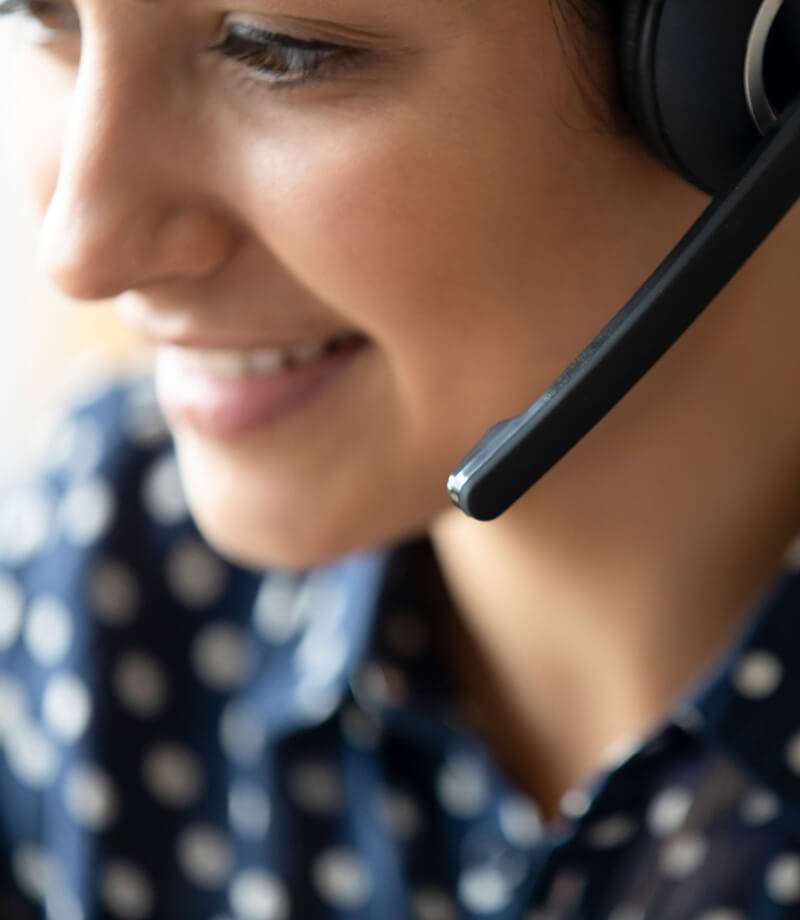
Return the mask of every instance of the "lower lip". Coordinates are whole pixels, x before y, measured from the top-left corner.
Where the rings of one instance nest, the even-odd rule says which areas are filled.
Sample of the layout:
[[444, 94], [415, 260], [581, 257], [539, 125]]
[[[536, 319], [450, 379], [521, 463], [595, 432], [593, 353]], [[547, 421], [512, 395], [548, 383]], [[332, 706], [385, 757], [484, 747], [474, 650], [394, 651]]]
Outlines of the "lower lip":
[[234, 379], [215, 377], [211, 373], [175, 366], [166, 350], [158, 352], [156, 364], [156, 389], [163, 411], [175, 422], [185, 424], [206, 435], [216, 438], [230, 438], [269, 425], [320, 396], [352, 363], [368, 344], [362, 339], [357, 339], [336, 351], [307, 364], [295, 366], [270, 375], [258, 375]]

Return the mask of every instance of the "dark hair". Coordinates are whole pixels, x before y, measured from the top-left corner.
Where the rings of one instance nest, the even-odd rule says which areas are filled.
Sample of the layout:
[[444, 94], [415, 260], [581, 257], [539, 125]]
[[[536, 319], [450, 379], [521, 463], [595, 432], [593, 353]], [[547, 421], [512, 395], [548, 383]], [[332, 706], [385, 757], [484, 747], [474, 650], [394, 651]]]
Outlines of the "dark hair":
[[589, 113], [594, 116], [600, 130], [622, 133], [630, 133], [635, 129], [626, 107], [618, 70], [617, 40], [619, 35], [622, 0], [550, 0], [550, 9], [559, 39]]

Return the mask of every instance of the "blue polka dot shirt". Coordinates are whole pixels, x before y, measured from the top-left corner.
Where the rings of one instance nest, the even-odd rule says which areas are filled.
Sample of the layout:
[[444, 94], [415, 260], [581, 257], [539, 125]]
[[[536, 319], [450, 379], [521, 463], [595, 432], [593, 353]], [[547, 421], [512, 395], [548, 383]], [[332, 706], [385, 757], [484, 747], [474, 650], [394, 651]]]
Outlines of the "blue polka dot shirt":
[[255, 570], [230, 564], [206, 544], [186, 508], [171, 438], [148, 378], [115, 381], [68, 405], [33, 472], [0, 495], [0, 919], [5, 920], [475, 920], [772, 920], [800, 917], [800, 570], [787, 564], [721, 659], [680, 700], [660, 728], [617, 753], [589, 782], [566, 793], [557, 819], [545, 822], [535, 803], [504, 772], [466, 716], [438, 644], [422, 576], [433, 557], [425, 540], [359, 554], [311, 571]]

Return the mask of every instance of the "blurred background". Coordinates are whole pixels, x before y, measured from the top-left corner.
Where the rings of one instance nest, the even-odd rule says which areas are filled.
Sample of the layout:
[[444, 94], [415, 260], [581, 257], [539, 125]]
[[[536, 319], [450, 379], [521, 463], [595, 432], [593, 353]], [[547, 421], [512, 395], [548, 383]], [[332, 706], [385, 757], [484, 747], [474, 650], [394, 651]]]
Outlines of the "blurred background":
[[11, 82], [10, 51], [0, 33], [0, 203], [0, 408], [0, 488], [24, 475], [34, 461], [36, 453], [66, 403], [103, 384], [108, 378], [142, 371], [148, 355], [138, 338], [126, 329], [109, 302], [77, 302], [60, 293], [36, 267], [37, 237], [40, 220], [22, 187], [11, 130], [15, 90]]

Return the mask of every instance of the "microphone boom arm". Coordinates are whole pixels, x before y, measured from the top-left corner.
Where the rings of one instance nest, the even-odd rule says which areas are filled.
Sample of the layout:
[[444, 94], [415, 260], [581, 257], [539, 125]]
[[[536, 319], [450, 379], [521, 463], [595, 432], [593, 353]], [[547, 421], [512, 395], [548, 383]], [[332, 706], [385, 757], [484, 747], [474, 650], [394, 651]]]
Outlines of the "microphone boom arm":
[[454, 505], [478, 520], [493, 520], [505, 511], [547, 472], [604, 417], [676, 341], [740, 269], [800, 197], [800, 96], [787, 108], [779, 124], [759, 142], [737, 178], [727, 190], [718, 195], [655, 272], [546, 391], [527, 410], [492, 427], [449, 477], [447, 488]]

